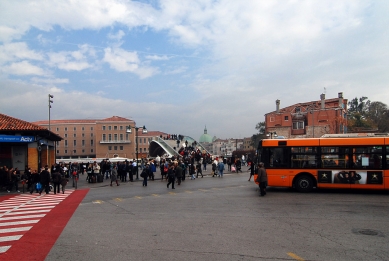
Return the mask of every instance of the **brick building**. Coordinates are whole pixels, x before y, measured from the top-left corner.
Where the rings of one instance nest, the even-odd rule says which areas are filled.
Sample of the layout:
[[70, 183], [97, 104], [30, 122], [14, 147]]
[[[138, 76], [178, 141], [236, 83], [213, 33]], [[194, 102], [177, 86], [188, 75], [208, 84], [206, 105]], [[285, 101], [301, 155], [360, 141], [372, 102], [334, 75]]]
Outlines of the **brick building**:
[[272, 112], [265, 114], [266, 133], [271, 138], [277, 136], [282, 136], [286, 138], [303, 138], [320, 137], [325, 134], [330, 134], [347, 133], [347, 99], [343, 99], [343, 93], [338, 93], [338, 98], [329, 99], [325, 99], [325, 93], [320, 96], [320, 101], [314, 101], [296, 104], [280, 109], [280, 100], [276, 100], [276, 110]]
[[[50, 120], [50, 127], [52, 130], [64, 139], [56, 143], [56, 159], [62, 159], [89, 158], [107, 158], [120, 157], [134, 159], [136, 158], [136, 144], [135, 139], [136, 135], [135, 130], [136, 123], [132, 120], [117, 116], [113, 116], [105, 119], [87, 119], [65, 120]], [[142, 127], [138, 129], [138, 157], [148, 157], [149, 144], [153, 136], [166, 135], [167, 134], [156, 131], [149, 131], [143, 134]], [[49, 126], [49, 122], [46, 120], [34, 123], [44, 127]], [[133, 132], [127, 133], [127, 127], [131, 126]]]

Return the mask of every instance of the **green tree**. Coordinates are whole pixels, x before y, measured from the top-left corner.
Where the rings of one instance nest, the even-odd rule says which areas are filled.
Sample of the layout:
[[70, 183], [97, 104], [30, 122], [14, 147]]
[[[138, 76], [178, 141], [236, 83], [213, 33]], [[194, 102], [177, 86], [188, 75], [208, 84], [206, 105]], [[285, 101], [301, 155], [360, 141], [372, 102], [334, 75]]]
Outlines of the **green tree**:
[[378, 132], [388, 132], [389, 130], [389, 110], [386, 104], [385, 104], [381, 102], [377, 101], [375, 102], [371, 102], [366, 112], [366, 115], [367, 121], [371, 122], [374, 127], [378, 129]]
[[358, 99], [357, 97], [356, 97], [348, 102], [348, 131], [351, 132], [357, 132], [358, 130], [372, 128], [372, 122], [367, 119], [367, 113], [369, 109], [369, 107], [371, 103], [368, 99], [368, 98], [364, 96]]
[[256, 149], [258, 146], [260, 140], [265, 138], [265, 131], [266, 127], [265, 122], [259, 122], [258, 124], [257, 122], [255, 129], [259, 132], [251, 137], [251, 146], [252, 146]]

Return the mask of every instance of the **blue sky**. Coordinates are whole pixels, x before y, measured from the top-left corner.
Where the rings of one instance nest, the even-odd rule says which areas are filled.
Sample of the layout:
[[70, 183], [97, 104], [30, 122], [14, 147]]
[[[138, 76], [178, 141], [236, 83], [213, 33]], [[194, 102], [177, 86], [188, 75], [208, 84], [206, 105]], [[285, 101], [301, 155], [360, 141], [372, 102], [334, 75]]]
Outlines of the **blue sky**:
[[389, 104], [389, 26], [389, 1], [291, 1], [177, 0], [127, 1], [123, 0], [31, 1], [0, 1], [0, 112], [28, 121], [44, 120], [48, 118], [48, 93], [55, 95], [51, 113], [51, 119], [105, 118], [116, 115], [133, 119], [139, 126], [146, 125], [147, 129], [187, 135], [198, 139], [207, 125], [209, 135], [224, 138], [242, 138], [254, 135], [256, 122], [264, 121], [264, 114], [275, 110], [275, 100], [280, 99], [282, 108], [296, 103], [320, 100], [320, 93], [326, 92], [326, 98], [336, 98], [338, 92], [343, 92], [346, 99], [363, 96]]

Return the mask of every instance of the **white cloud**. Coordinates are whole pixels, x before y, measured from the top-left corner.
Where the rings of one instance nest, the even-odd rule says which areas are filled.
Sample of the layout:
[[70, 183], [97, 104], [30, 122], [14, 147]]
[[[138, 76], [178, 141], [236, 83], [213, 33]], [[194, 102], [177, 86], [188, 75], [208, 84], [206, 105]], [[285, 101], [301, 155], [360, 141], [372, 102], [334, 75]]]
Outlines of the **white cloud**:
[[5, 43], [2, 45], [0, 45], [0, 64], [12, 61], [22, 60], [26, 59], [33, 60], [39, 60], [39, 61], [43, 60], [43, 55], [35, 51], [29, 49], [26, 43], [24, 42], [16, 42], [14, 43]]
[[61, 78], [40, 78], [35, 77], [31, 78], [31, 81], [37, 83], [45, 83], [51, 85], [56, 84], [60, 84], [69, 83], [69, 79]]
[[27, 61], [21, 61], [23, 62], [19, 62], [11, 63], [11, 64], [7, 66], [3, 66], [1, 69], [4, 73], [8, 74], [17, 75], [40, 75], [42, 76], [47, 74], [43, 69], [37, 66], [33, 65]]
[[113, 33], [108, 34], [108, 38], [111, 39], [118, 41], [120, 41], [125, 34], [123, 31], [124, 30], [120, 30], [115, 34], [111, 34]]
[[149, 60], [154, 60], [158, 61], [163, 60], [169, 60], [169, 57], [166, 55], [146, 55], [145, 58]]
[[58, 69], [69, 71], [81, 71], [93, 67], [93, 64], [89, 63], [88, 60], [89, 55], [93, 57], [95, 53], [93, 48], [87, 45], [82, 45], [78, 51], [73, 51], [51, 52], [47, 54], [49, 58], [48, 62], [47, 62], [50, 66], [60, 68]]
[[112, 69], [121, 72], [129, 72], [133, 73], [137, 75], [142, 79], [150, 77], [158, 72], [159, 69], [147, 66], [142, 66], [139, 58], [137, 52], [132, 52], [126, 51], [120, 48], [107, 48], [104, 50], [105, 54], [103, 60], [103, 61], [108, 63]]

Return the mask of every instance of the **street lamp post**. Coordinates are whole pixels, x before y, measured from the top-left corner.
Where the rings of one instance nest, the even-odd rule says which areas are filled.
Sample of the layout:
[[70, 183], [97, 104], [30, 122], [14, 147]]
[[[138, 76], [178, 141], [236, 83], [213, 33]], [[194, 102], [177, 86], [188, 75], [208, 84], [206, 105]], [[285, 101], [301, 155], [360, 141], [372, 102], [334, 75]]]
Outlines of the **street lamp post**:
[[265, 135], [268, 137], [270, 137], [271, 140], [273, 137], [278, 137], [277, 133], [275, 131], [273, 132], [269, 132]]
[[[49, 131], [51, 131], [50, 118], [51, 107], [51, 103], [53, 103], [53, 100], [50, 99], [54, 98], [54, 96], [50, 94], [48, 94], [48, 117]], [[47, 150], [47, 165], [49, 165], [50, 167], [49, 160], [49, 148], [48, 139], [47, 141], [47, 148], [46, 146]]]
[[[136, 160], [135, 158], [136, 166], [136, 180], [139, 180], [138, 169], [139, 168], [138, 163], [138, 133], [139, 127], [135, 126], [132, 128], [135, 128], [135, 135], [136, 153]], [[126, 132], [131, 134], [132, 133], [132, 129], [130, 125], [128, 126], [127, 127]], [[142, 133], [145, 134], [147, 133], [147, 130], [145, 126], [143, 126], [142, 129]]]

